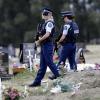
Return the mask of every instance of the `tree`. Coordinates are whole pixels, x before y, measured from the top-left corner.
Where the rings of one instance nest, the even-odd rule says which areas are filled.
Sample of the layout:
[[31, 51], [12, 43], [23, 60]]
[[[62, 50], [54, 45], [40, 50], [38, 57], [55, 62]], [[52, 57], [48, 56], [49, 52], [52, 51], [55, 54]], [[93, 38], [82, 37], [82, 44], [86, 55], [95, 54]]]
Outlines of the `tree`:
[[[92, 39], [97, 37], [95, 36], [98, 36], [100, 33], [99, 34], [100, 30], [99, 32], [100, 29], [96, 26], [99, 26], [100, 24], [99, 22], [98, 24], [99, 21], [100, 22], [100, 19], [97, 18], [99, 18], [100, 13], [98, 14], [97, 10], [98, 11], [100, 12], [100, 2], [99, 4], [97, 0], [93, 1], [95, 0], [71, 0], [71, 2], [73, 5], [73, 9], [76, 15], [77, 23], [79, 24], [80, 32], [80, 41], [89, 42], [91, 38]], [[95, 21], [94, 19], [98, 19], [98, 20], [98, 22]]]
[[0, 14], [2, 16], [0, 22], [0, 27], [1, 25], [0, 32], [0, 37], [1, 35], [0, 43], [6, 44], [11, 43], [19, 43], [23, 42], [25, 32], [31, 29], [32, 27], [32, 17], [30, 11], [30, 5], [29, 0], [16, 0], [18, 1], [14, 0], [3, 0], [2, 5], [0, 9], [1, 13]]

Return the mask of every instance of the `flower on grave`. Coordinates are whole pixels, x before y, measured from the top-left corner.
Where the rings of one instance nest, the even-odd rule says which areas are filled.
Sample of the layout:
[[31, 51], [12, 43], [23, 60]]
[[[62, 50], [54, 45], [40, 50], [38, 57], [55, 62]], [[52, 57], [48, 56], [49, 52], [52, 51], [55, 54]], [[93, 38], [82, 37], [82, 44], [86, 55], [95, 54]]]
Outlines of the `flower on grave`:
[[11, 87], [12, 88], [8, 88], [4, 90], [4, 96], [5, 100], [19, 100], [20, 98], [20, 94], [18, 90]]

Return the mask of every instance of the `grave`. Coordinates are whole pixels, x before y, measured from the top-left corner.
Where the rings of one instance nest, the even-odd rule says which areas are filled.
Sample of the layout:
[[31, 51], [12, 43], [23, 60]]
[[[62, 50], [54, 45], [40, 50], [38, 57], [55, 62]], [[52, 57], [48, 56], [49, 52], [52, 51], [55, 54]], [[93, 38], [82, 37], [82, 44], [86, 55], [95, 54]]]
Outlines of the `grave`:
[[34, 51], [35, 44], [33, 43], [23, 43], [23, 52], [22, 50], [23, 54], [23, 63], [27, 63], [30, 69], [30, 71], [32, 71], [33, 65], [33, 61], [35, 54], [35, 49]]

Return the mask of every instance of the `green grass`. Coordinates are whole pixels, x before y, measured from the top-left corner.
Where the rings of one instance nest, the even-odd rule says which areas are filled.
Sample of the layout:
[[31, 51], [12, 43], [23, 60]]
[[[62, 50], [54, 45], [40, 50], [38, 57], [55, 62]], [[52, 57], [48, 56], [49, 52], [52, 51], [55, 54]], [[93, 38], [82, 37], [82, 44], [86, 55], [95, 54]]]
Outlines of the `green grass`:
[[26, 79], [32, 77], [34, 77], [36, 73], [35, 73], [34, 69], [31, 73], [29, 70], [25, 70], [25, 71], [19, 73], [14, 76], [14, 79]]

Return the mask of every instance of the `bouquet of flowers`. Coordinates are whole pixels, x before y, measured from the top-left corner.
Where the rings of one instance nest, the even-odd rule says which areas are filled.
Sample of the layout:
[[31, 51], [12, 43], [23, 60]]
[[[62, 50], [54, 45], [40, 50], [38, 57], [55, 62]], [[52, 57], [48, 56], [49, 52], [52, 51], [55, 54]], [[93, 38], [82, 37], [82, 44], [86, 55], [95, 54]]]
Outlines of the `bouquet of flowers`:
[[20, 99], [20, 95], [18, 90], [13, 88], [8, 88], [4, 90], [4, 96], [5, 100], [19, 100]]

